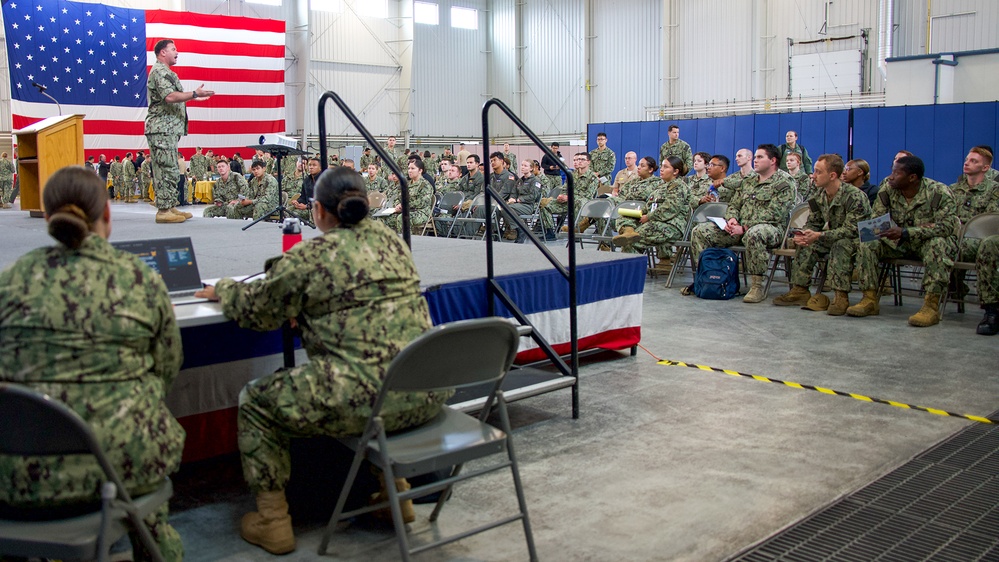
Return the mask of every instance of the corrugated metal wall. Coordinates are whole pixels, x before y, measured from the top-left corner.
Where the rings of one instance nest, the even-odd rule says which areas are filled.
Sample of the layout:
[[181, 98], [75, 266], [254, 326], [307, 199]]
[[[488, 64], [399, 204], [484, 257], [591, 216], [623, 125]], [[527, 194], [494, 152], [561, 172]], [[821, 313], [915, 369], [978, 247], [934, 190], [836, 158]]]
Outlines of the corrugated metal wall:
[[[458, 2], [439, 1], [439, 25], [414, 24], [414, 33], [412, 127], [414, 135], [437, 137], [479, 137], [481, 133], [478, 116], [487, 90], [487, 13], [485, 0], [462, 0]], [[460, 29], [451, 27], [451, 5], [478, 9], [479, 30]]]
[[524, 38], [525, 42], [523, 76], [525, 90], [521, 118], [540, 135], [576, 135], [585, 133], [586, 117], [584, 113], [585, 99], [584, 21], [585, 17], [584, 2], [580, 0], [523, 0]]
[[931, 9], [932, 22], [929, 48], [927, 47], [928, 5], [927, 0], [915, 0], [895, 1], [895, 19], [899, 27], [895, 36], [895, 56], [905, 56], [946, 52], [999, 48], [999, 37], [996, 32], [999, 27], [999, 3], [994, 0], [932, 0]]
[[662, 104], [664, 83], [662, 72], [663, 58], [662, 2], [643, 0], [620, 0], [616, 2], [593, 2], [591, 10], [592, 22], [591, 58], [592, 67], [589, 122], [599, 122], [640, 120], [645, 118], [645, 107]]

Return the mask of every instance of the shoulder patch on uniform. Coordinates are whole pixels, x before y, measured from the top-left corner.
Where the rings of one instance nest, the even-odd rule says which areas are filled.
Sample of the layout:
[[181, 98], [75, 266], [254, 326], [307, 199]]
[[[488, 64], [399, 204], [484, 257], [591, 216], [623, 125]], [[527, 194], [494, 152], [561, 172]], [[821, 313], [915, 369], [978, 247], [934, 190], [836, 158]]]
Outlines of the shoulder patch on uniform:
[[811, 212], [816, 213], [820, 212], [821, 208], [821, 207], [817, 201], [813, 199], [809, 199], [807, 202], [809, 206]]
[[885, 207], [890, 207], [890, 198], [889, 194], [887, 190], [881, 190], [878, 194], [878, 198]]

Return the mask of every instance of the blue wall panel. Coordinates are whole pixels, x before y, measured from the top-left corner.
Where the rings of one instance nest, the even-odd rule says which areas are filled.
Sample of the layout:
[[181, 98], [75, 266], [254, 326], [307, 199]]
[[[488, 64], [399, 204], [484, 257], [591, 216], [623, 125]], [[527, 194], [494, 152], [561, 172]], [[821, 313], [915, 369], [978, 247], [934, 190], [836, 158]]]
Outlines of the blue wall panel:
[[[843, 157], [844, 161], [848, 160], [849, 136], [849, 110], [838, 110], [825, 112], [825, 134], [824, 153], [835, 153]], [[822, 154], [812, 154], [813, 161], [818, 158]]]
[[[606, 123], [596, 123], [587, 125], [587, 147], [591, 150], [596, 147], [596, 136], [598, 132], [605, 131], [605, 128], [609, 125]], [[608, 146], [611, 146], [612, 141], [608, 140]], [[620, 126], [619, 122], [618, 126]]]
[[739, 147], [742, 148], [747, 148], [755, 152], [757, 145], [765, 143], [773, 143], [776, 139], [778, 147], [784, 141], [780, 141], [782, 133], [779, 125], [780, 119], [780, 115], [765, 114], [755, 115], [754, 135], [753, 142], [747, 147]]
[[640, 139], [638, 145], [632, 145], [639, 160], [646, 156], [650, 156], [658, 161], [659, 155], [659, 149], [663, 141], [660, 140], [660, 135], [661, 129], [658, 122], [641, 122]]
[[985, 103], [973, 103], [965, 104], [963, 144], [965, 152], [972, 147], [983, 144], [989, 145], [994, 148], [998, 145], [996, 135], [999, 116], [996, 104], [991, 102]]
[[717, 146], [716, 137], [717, 126], [719, 118], [711, 118], [709, 119], [702, 119], [698, 120], [697, 133], [698, 144], [691, 143], [692, 152], [705, 151], [713, 154], [717, 152], [716, 147]]
[[[694, 152], [698, 149], [693, 148], [699, 145], [700, 141], [699, 136], [699, 123], [703, 121], [711, 121], [711, 119], [690, 119], [686, 120], [680, 120], [675, 122], [680, 128], [680, 138], [689, 144]], [[668, 135], [667, 128], [661, 128], [663, 135], [662, 142], [668, 142]], [[658, 160], [658, 151], [656, 156]]]
[[623, 155], [622, 150], [625, 145], [625, 137], [623, 133], [625, 124], [621, 123], [607, 123], [600, 129], [596, 129], [593, 133], [592, 139], [588, 143], [588, 151], [593, 150], [597, 148], [596, 133], [603, 132], [608, 136], [607, 147], [615, 153], [616, 157], [615, 167], [611, 174], [610, 178], [612, 181], [617, 170], [623, 167]]
[[755, 116], [750, 115], [735, 116], [735, 133], [734, 142], [732, 148], [727, 152], [722, 153], [730, 159], [734, 161], [734, 156], [739, 149], [752, 147], [755, 134]]
[[816, 144], [815, 136], [809, 128], [810, 123], [803, 123], [804, 116], [809, 115], [813, 115], [817, 112], [810, 112], [808, 113], [789, 113], [779, 114], [779, 119], [778, 134], [771, 140], [763, 140], [759, 142], [771, 142], [778, 146], [786, 142], [786, 135], [787, 131], [792, 130], [796, 131], [803, 145], [808, 146], [806, 143]]
[[920, 106], [906, 106], [905, 111], [905, 149], [923, 159], [928, 177], [933, 177], [931, 168], [936, 144], [934, 125], [934, 116], [936, 109], [933, 105], [922, 105]]
[[737, 117], [723, 117], [716, 119], [715, 140], [714, 145], [709, 148], [703, 148], [699, 145], [693, 152], [703, 151], [712, 154], [723, 154], [725, 155], [734, 154], [735, 150], [736, 127]]
[[824, 153], [829, 152], [825, 145], [826, 137], [825, 131], [826, 125], [826, 112], [809, 112], [801, 114], [801, 124], [799, 134], [799, 142], [808, 150], [813, 166], [816, 159]]
[[878, 132], [876, 139], [878, 146], [877, 164], [878, 168], [878, 175], [874, 176], [874, 166], [872, 162], [872, 174], [871, 183], [877, 184], [885, 177], [890, 174], [895, 154], [900, 150], [907, 149], [905, 142], [905, 133], [906, 125], [905, 121], [906, 107], [887, 107], [880, 108]]
[[871, 169], [871, 182], [876, 184], [883, 177], [878, 168], [879, 144], [878, 136], [880, 108], [859, 108], [854, 110], [853, 133], [853, 158], [867, 160]]
[[926, 169], [926, 176], [948, 184], [954, 183], [957, 177], [963, 173], [963, 163], [967, 150], [963, 147], [964, 127], [964, 104], [948, 104], [935, 107], [934, 116], [934, 149], [923, 158]]

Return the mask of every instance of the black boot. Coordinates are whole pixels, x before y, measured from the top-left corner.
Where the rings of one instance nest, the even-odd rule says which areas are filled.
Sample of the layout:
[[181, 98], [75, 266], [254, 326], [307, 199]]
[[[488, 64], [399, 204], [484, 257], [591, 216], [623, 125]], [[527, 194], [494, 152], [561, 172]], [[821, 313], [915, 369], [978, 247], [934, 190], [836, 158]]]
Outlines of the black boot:
[[545, 232], [545, 240], [548, 241], [552, 241], [557, 240], [556, 234], [555, 233], [553, 229], [546, 229]]
[[520, 244], [524, 244], [526, 240], [527, 236], [526, 232], [522, 229], [517, 229], [517, 236], [515, 240], [515, 243]]
[[994, 303], [990, 304], [984, 304], [985, 314], [983, 319], [977, 328], [977, 334], [982, 335], [994, 335], [999, 334], [999, 303]]

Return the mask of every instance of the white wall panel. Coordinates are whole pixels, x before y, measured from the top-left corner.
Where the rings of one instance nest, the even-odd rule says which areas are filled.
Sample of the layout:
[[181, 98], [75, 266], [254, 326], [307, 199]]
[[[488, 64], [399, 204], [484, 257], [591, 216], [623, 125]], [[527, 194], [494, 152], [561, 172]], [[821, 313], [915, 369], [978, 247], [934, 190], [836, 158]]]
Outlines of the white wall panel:
[[662, 3], [645, 0], [620, 0], [616, 2], [591, 2], [592, 36], [591, 44], [592, 75], [590, 79], [590, 122], [636, 121], [645, 119], [645, 107], [661, 104], [664, 80], [661, 74], [663, 49], [662, 16]]
[[[752, 53], [754, 37], [752, 14], [754, 1], [702, 0], [677, 0], [679, 9], [674, 46], [666, 45], [667, 57], [670, 49], [678, 49], [681, 54], [676, 72], [677, 81], [674, 98], [671, 105], [729, 100], [746, 100], [752, 97], [752, 80], [753, 76]], [[663, 70], [664, 78], [668, 80], [667, 71]], [[670, 99], [663, 99], [662, 104], [668, 104]]]
[[585, 131], [586, 119], [584, 112], [585, 63], [583, 55], [584, 45], [584, 13], [582, 0], [523, 0], [525, 49], [522, 73], [525, 89], [521, 119], [539, 135], [556, 135], [577, 134]]
[[894, 57], [936, 53], [999, 48], [999, 4], [993, 0], [933, 0], [930, 6], [932, 19], [929, 48], [927, 44], [927, 0], [895, 1], [897, 30]]

